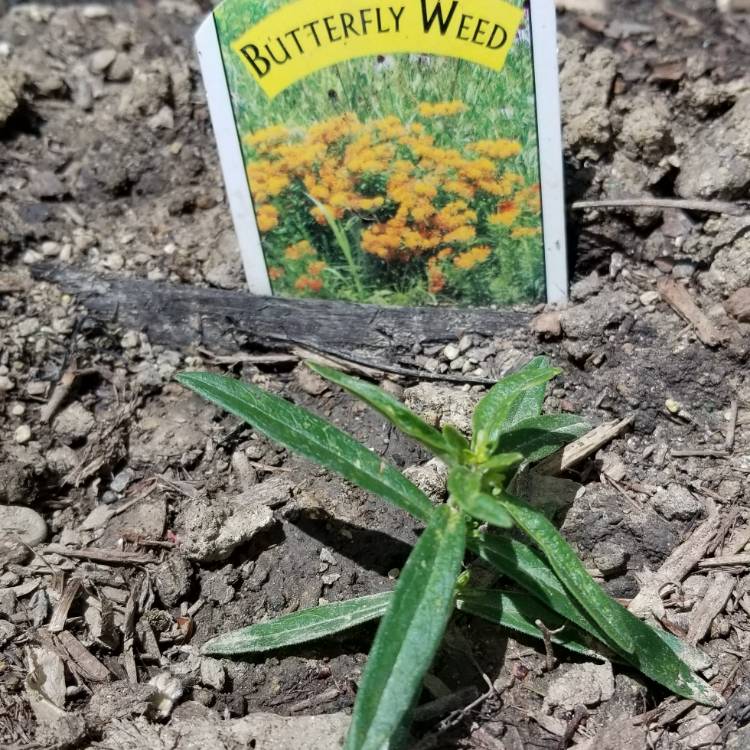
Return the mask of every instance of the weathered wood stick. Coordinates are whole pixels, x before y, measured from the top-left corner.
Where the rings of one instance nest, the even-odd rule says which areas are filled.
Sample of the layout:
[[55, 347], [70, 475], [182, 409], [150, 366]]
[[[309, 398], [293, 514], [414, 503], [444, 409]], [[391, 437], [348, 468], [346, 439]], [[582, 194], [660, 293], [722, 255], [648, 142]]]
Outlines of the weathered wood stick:
[[319, 300], [293, 300], [276, 297], [256, 297], [246, 292], [167, 284], [114, 276], [104, 277], [83, 270], [52, 264], [39, 264], [31, 269], [35, 278], [57, 284], [68, 293], [75, 294], [95, 319], [146, 332], [151, 342], [172, 346], [199, 344], [215, 351], [236, 351], [246, 343], [280, 346], [306, 345], [331, 352], [365, 352], [382, 356], [410, 350], [415, 343], [447, 343], [467, 334], [508, 338], [526, 329], [531, 317], [528, 311], [506, 310], [441, 308], [385, 308], [368, 305]]

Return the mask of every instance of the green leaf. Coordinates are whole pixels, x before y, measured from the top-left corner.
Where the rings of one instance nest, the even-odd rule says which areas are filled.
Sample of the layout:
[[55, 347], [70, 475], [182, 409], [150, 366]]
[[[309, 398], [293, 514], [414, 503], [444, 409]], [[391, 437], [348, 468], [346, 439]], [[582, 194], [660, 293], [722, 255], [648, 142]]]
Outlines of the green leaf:
[[449, 424], [442, 425], [442, 433], [446, 443], [457, 461], [461, 462], [470, 448], [469, 442], [463, 434], [459, 432], [456, 428]]
[[522, 454], [527, 462], [535, 462], [553, 453], [561, 447], [576, 439], [590, 430], [590, 425], [579, 416], [568, 414], [549, 414], [526, 419], [516, 424], [511, 430], [502, 432], [498, 438], [498, 446], [504, 451], [514, 451]]
[[609, 645], [609, 640], [601, 630], [569, 595], [546, 560], [537, 552], [528, 546], [516, 540], [481, 532], [477, 537], [469, 539], [468, 546], [499, 572], [512, 579], [540, 601], [571, 622]]
[[562, 631], [551, 636], [552, 643], [561, 645], [570, 650], [594, 658], [599, 659], [608, 654], [601, 654], [602, 647], [592, 638], [528, 595], [510, 591], [494, 590], [484, 590], [468, 588], [462, 590], [457, 598], [456, 605], [458, 609], [509, 629], [539, 639], [544, 638], [536, 623], [537, 619], [550, 630], [556, 630], [564, 626]]
[[395, 590], [393, 601], [379, 626], [358, 691], [350, 728], [345, 746], [345, 750], [380, 750], [396, 731], [422, 686], [422, 680], [434, 657], [453, 609], [456, 580], [463, 559], [465, 543], [465, 523], [461, 513], [445, 504], [436, 508], [427, 528], [418, 541], [404, 567]]
[[536, 407], [538, 391], [534, 393], [534, 398], [527, 400], [524, 395], [526, 391], [542, 386], [561, 372], [558, 368], [534, 364], [535, 360], [517, 372], [505, 377], [496, 383], [477, 405], [473, 417], [473, 437], [472, 448], [479, 454], [491, 454], [496, 446], [499, 435], [513, 426], [522, 418], [527, 418], [527, 411]]
[[[589, 575], [575, 553], [550, 521], [541, 513], [524, 502], [507, 494], [501, 494], [498, 499], [514, 520], [540, 547], [557, 577], [605, 634], [604, 643], [611, 644], [632, 664], [645, 674], [679, 695], [710, 705], [722, 705], [723, 699], [710, 685], [694, 674], [669, 645], [656, 631], [607, 595]], [[556, 601], [548, 602], [554, 610]]]
[[453, 452], [445, 437], [435, 428], [427, 423], [400, 402], [376, 386], [332, 368], [312, 362], [307, 362], [308, 367], [323, 377], [338, 385], [366, 403], [385, 417], [404, 433], [420, 442], [442, 458], [452, 457]]
[[394, 593], [390, 591], [339, 602], [335, 602], [285, 615], [274, 620], [256, 624], [221, 635], [207, 641], [201, 648], [202, 654], [231, 656], [277, 649], [325, 637], [345, 630], [380, 617], [386, 612]]
[[623, 622], [619, 612], [623, 608], [611, 599], [590, 576], [576, 554], [550, 521], [541, 513], [523, 501], [509, 494], [502, 492], [497, 495], [497, 499], [519, 525], [540, 548], [549, 562], [558, 578], [589, 615], [615, 643], [627, 653], [633, 653], [635, 646], [628, 627]]
[[364, 489], [372, 492], [411, 513], [422, 521], [427, 521], [432, 513], [432, 505], [429, 499], [400, 473], [377, 455], [331, 424], [308, 411], [266, 392], [251, 384], [245, 384], [231, 378], [211, 373], [190, 372], [177, 375], [178, 381], [207, 399], [249, 423], [272, 439], [310, 459], [336, 472]]
[[510, 528], [514, 525], [512, 518], [494, 498], [482, 491], [481, 484], [482, 478], [480, 474], [462, 466], [453, 467], [448, 476], [447, 486], [451, 495], [459, 507], [470, 516], [482, 522], [488, 523], [501, 528]]
[[[538, 385], [533, 386], [522, 391], [509, 410], [506, 421], [506, 429], [511, 429], [519, 422], [532, 417], [541, 415], [546, 391], [546, 381]], [[530, 372], [551, 368], [549, 357], [544, 356], [536, 356], [518, 371]]]

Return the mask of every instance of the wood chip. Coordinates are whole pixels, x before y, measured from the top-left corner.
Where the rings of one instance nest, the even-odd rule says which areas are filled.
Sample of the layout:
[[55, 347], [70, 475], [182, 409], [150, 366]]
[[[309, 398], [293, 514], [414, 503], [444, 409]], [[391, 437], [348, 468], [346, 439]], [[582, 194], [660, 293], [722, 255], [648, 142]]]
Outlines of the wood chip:
[[726, 555], [702, 560], [698, 563], [698, 567], [702, 569], [729, 566], [750, 566], [750, 554], [735, 554], [733, 555]]
[[716, 504], [709, 500], [709, 509], [708, 518], [683, 542], [675, 549], [656, 572], [643, 576], [646, 580], [642, 582], [641, 590], [630, 602], [628, 609], [639, 617], [655, 616], [659, 621], [665, 614], [659, 591], [667, 583], [679, 583], [695, 568], [704, 557], [707, 549], [721, 525], [721, 521]]
[[727, 573], [717, 572], [712, 578], [705, 596], [695, 607], [692, 612], [687, 637], [688, 643], [695, 645], [706, 635], [715, 617], [723, 611], [733, 591], [736, 581], [735, 577]]
[[662, 297], [680, 316], [693, 326], [699, 339], [707, 346], [714, 347], [722, 343], [724, 337], [715, 325], [699, 308], [688, 290], [682, 285], [672, 279], [664, 278], [659, 281], [657, 288]]
[[39, 550], [42, 554], [49, 553], [111, 565], [142, 565], [158, 561], [151, 555], [119, 551], [120, 550], [90, 548], [86, 549], [73, 549], [57, 544], [51, 544]]
[[86, 679], [95, 682], [102, 682], [108, 680], [111, 674], [107, 667], [98, 660], [73, 634], [68, 631], [62, 631], [56, 636], [59, 643], [69, 655], [78, 668], [82, 676]]
[[534, 469], [535, 473], [553, 475], [561, 473], [593, 454], [606, 444], [627, 430], [634, 423], [634, 417], [630, 416], [623, 419], [609, 422], [596, 427], [581, 437], [538, 464]]
[[606, 14], [609, 10], [609, 5], [608, 0], [555, 0], [555, 4], [558, 9], [591, 14]]
[[77, 578], [73, 578], [68, 581], [62, 594], [55, 608], [47, 629], [52, 633], [58, 633], [64, 630], [69, 610], [81, 586], [81, 580]]

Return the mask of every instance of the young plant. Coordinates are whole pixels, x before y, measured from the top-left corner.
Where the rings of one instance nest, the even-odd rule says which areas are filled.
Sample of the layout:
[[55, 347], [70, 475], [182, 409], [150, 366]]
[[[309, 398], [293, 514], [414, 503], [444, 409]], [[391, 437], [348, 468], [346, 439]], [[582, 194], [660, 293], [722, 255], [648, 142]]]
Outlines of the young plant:
[[[311, 413], [254, 386], [212, 373], [189, 372], [178, 375], [179, 382], [244, 420], [269, 437], [414, 515], [427, 526], [410, 554], [393, 591], [307, 609], [214, 638], [204, 645], [202, 653], [228, 656], [265, 651], [324, 637], [376, 618], [381, 619], [357, 695], [345, 750], [375, 750], [398, 743], [454, 608], [530, 636], [542, 637], [537, 621], [554, 630], [565, 625], [552, 641], [589, 656], [604, 656], [632, 666], [676, 694], [713, 707], [723, 702], [721, 696], [687, 666], [696, 653], [676, 638], [645, 623], [608, 596], [590, 576], [570, 546], [544, 514], [508, 491], [516, 473], [557, 450], [589, 429], [584, 421], [570, 414], [541, 415], [546, 383], [560, 373], [540, 356], [515, 373], [500, 380], [480, 401], [473, 415], [471, 440], [447, 424], [439, 431], [376, 386], [319, 364], [309, 364], [311, 369], [367, 403], [405, 433], [425, 446], [448, 465], [448, 501], [434, 507], [426, 495], [383, 459], [334, 426]], [[461, 569], [467, 548], [520, 589], [476, 590]]]

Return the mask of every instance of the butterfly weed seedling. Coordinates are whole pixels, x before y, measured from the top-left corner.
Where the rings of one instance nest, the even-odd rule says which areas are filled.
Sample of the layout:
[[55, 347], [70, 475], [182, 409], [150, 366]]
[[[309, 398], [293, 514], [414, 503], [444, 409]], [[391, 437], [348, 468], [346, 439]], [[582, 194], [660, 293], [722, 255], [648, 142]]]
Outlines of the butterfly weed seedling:
[[[202, 647], [205, 654], [230, 656], [270, 650], [314, 640], [380, 617], [380, 622], [357, 693], [345, 750], [376, 750], [397, 745], [454, 608], [528, 636], [552, 638], [552, 642], [594, 658], [603, 656], [634, 667], [675, 694], [709, 705], [721, 705], [722, 697], [687, 665], [696, 654], [673, 635], [649, 626], [607, 595], [588, 573], [571, 547], [544, 514], [511, 492], [515, 475], [584, 433], [589, 427], [580, 417], [567, 414], [541, 414], [546, 384], [560, 372], [541, 356], [494, 385], [475, 407], [470, 440], [451, 426], [436, 429], [378, 387], [319, 364], [308, 364], [315, 372], [367, 403], [405, 433], [437, 455], [448, 466], [448, 501], [436, 506], [402, 474], [344, 432], [314, 414], [253, 386], [218, 374], [191, 372], [177, 376], [180, 382], [278, 442], [414, 515], [426, 526], [404, 566], [394, 590], [299, 611], [214, 638]], [[474, 588], [463, 566], [467, 550], [494, 568], [511, 586], [497, 589]], [[544, 635], [536, 623], [544, 623]]]

